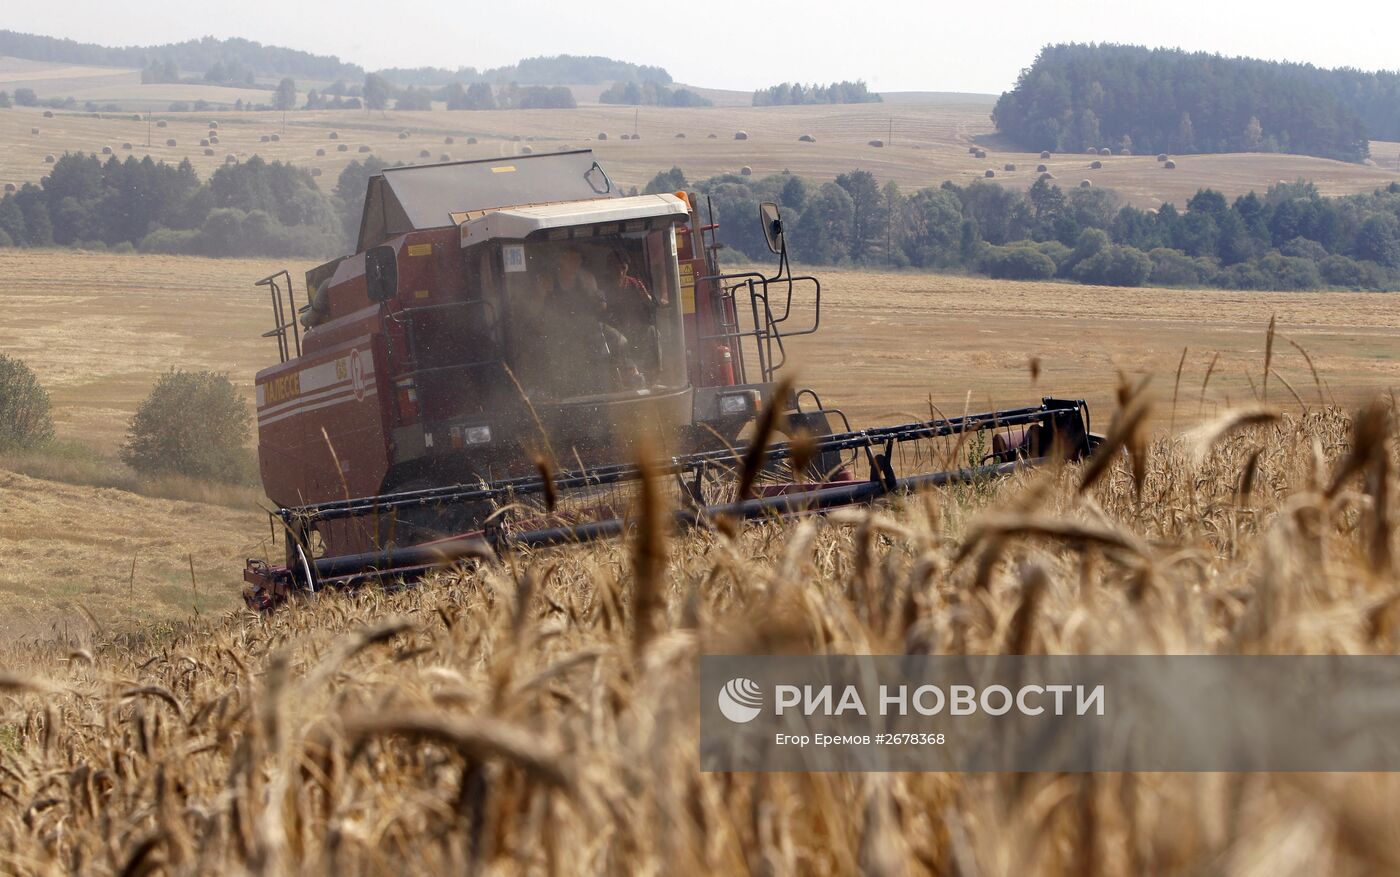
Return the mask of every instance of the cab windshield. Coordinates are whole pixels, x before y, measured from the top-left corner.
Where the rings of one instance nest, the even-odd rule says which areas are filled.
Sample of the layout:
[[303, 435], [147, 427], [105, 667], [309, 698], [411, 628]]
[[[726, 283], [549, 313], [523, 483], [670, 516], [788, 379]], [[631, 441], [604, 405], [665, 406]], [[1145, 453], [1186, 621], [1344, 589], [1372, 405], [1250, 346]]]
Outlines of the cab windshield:
[[674, 229], [669, 227], [629, 231], [618, 229], [554, 229], [548, 239], [496, 243], [504, 294], [506, 359], [522, 386], [533, 399], [563, 400], [622, 394], [645, 394], [655, 390], [685, 386], [684, 346], [680, 316]]

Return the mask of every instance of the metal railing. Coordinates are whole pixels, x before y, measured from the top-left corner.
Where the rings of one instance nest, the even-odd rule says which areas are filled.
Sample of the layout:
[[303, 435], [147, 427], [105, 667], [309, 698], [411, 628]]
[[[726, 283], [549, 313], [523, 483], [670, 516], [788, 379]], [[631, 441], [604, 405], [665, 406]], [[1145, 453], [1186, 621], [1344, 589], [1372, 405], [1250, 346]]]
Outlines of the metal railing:
[[[770, 382], [786, 362], [787, 356], [784, 339], [813, 334], [820, 328], [821, 286], [819, 279], [809, 275], [768, 277], [756, 271], [704, 276], [700, 281], [718, 284], [722, 289], [717, 333], [699, 337], [701, 341], [720, 340], [729, 343], [734, 350], [736, 376], [740, 383], [748, 383], [746, 341], [750, 341], [759, 369], [761, 382]], [[794, 294], [798, 286], [810, 283], [812, 290], [812, 325], [799, 329], [785, 329], [783, 325], [792, 318]], [[751, 328], [744, 329], [737, 296], [742, 289], [748, 291]], [[777, 291], [781, 298], [781, 309], [775, 311], [770, 287], [786, 287]]]
[[[302, 353], [297, 310], [295, 304], [291, 278], [289, 272], [284, 269], [255, 282], [255, 286], [269, 288], [272, 302], [275, 324], [274, 328], [261, 334], [261, 338], [276, 337], [278, 342], [280, 362], [284, 363], [294, 356], [299, 358]], [[290, 343], [286, 334], [289, 327], [292, 331]], [[285, 293], [286, 306], [284, 309], [283, 298]]]

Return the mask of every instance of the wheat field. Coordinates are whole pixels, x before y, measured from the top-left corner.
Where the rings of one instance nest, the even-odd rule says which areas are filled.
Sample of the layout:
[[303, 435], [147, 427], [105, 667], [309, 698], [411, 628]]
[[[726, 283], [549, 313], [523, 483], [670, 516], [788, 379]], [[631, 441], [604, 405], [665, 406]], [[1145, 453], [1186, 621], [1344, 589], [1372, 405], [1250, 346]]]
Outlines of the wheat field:
[[1393, 401], [1351, 416], [1333, 409], [1227, 414], [1189, 436], [1147, 440], [1142, 427], [1151, 405], [1127, 386], [1107, 457], [819, 520], [673, 538], [648, 517], [626, 543], [513, 555], [497, 563], [445, 573], [413, 591], [330, 596], [262, 617], [236, 611], [135, 638], [76, 623], [64, 639], [0, 652], [0, 872], [34, 874], [367, 874], [446, 871], [503, 874], [849, 874], [1130, 875], [1152, 873], [1375, 875], [1400, 868], [1400, 840], [1388, 815], [1400, 799], [1400, 784], [1387, 775], [706, 774], [698, 771], [696, 657], [714, 654], [1271, 653], [1391, 654], [1396, 649], [1396, 452]]
[[[762, 524], [737, 533], [668, 533], [650, 516], [623, 542], [522, 553], [436, 575], [412, 591], [336, 594], [255, 616], [238, 601], [243, 557], [268, 555], [272, 536], [253, 496], [172, 499], [0, 471], [0, 788], [0, 874], [371, 874], [404, 872], [1115, 875], [1154, 873], [1375, 874], [1400, 868], [1400, 838], [1385, 815], [1400, 802], [1400, 787], [1387, 775], [723, 775], [698, 771], [696, 663], [699, 654], [1270, 653], [1393, 654], [1397, 642], [1397, 322], [1394, 296], [1113, 289], [910, 274], [824, 271], [823, 333], [792, 345], [797, 376], [863, 424], [1031, 401], [1046, 393], [1088, 398], [1110, 447], [1093, 461], [962, 486], [806, 521]], [[113, 454], [128, 418], [158, 373], [170, 367], [227, 369], [244, 392], [270, 356], [267, 303], [251, 282], [278, 267], [264, 261], [0, 251], [9, 319], [1, 350], [29, 361], [53, 395], [61, 439]]]

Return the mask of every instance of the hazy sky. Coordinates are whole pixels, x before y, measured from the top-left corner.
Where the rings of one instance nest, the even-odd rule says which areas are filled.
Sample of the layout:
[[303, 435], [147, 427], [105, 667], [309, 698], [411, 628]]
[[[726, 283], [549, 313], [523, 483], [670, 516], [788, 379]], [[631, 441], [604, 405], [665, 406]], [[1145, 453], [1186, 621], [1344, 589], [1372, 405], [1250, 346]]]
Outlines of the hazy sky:
[[1165, 46], [1368, 69], [1396, 69], [1395, 27], [1400, 21], [1394, 4], [1273, 0], [1119, 0], [1115, 2], [918, 2], [914, 0], [825, 3], [637, 0], [555, 2], [406, 0], [386, 3], [361, 0], [226, 0], [216, 3], [181, 0], [144, 0], [124, 5], [105, 0], [8, 0], [0, 27], [108, 44], [150, 44], [206, 35], [238, 36], [342, 57], [371, 69], [389, 66], [493, 67], [537, 54], [596, 54], [666, 67], [680, 83], [747, 90], [785, 80], [822, 81], [863, 78], [877, 90], [1004, 91], [1046, 42], [1103, 41]]

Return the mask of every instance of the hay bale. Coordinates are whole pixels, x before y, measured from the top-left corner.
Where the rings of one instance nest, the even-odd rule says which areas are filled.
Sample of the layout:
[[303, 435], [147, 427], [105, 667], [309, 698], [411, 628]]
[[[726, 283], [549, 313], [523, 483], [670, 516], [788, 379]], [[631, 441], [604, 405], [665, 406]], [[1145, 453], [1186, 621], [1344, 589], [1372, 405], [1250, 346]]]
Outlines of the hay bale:
[[992, 169], [988, 168], [984, 173], [984, 178], [993, 178], [996, 176], [996, 172]]
[[1093, 169], [1102, 169], [1102, 161], [1096, 160], [1091, 163], [1090, 168]]
[[734, 137], [735, 140], [742, 141], [747, 140], [749, 136], [745, 131], [740, 130], [740, 131], [735, 132]]
[[44, 118], [54, 118], [54, 113], [50, 110], [46, 110], [42, 113]]
[[347, 152], [349, 147], [345, 144], [340, 144], [336, 147], [338, 152]]
[[219, 138], [216, 136], [211, 136], [207, 139], [211, 145], [217, 145], [219, 142]]
[[1047, 159], [1051, 157], [1051, 151], [1045, 150], [1040, 153], [1040, 159]]
[[208, 124], [208, 129], [215, 130], [219, 128], [219, 122], [212, 120]]
[[1176, 169], [1176, 164], [1174, 160], [1169, 159], [1163, 163], [1164, 169]]
[[447, 153], [442, 153], [439, 157], [439, 162], [447, 162], [451, 161], [451, 156]]
[[310, 173], [312, 177], [317, 177], [321, 176], [322, 172], [321, 168], [311, 168]]
[[1109, 156], [1113, 153], [1111, 151], [1108, 147], [1104, 147], [1099, 150], [1098, 154], [1101, 156]]
[[333, 140], [338, 140], [339, 136], [338, 132], [333, 131], [328, 134], [328, 139]]
[[608, 138], [608, 134], [605, 132], [600, 132], [597, 136], [597, 140], [602, 141], [606, 141]]
[[515, 135], [508, 139], [512, 142], [520, 142], [523, 138], [519, 135]]
[[431, 155], [430, 151], [425, 149], [421, 149], [419, 153], [419, 158], [429, 158]]
[[707, 139], [717, 139], [717, 134], [712, 133], [707, 135]]
[[521, 154], [528, 155], [533, 153], [533, 148], [527, 145], [523, 145], [520, 149]]
[[280, 142], [280, 134], [275, 133], [270, 136], [272, 142]]
[[674, 135], [674, 139], [685, 139], [686, 135], [682, 132], [679, 132]]
[[138, 122], [142, 121], [142, 116], [139, 114], [132, 114], [131, 121], [134, 121]]
[[225, 156], [225, 164], [237, 164], [237, 158], [235, 154], [230, 153]]
[[212, 148], [205, 148], [202, 153], [206, 156], [211, 156], [215, 155], [215, 150]]
[[1044, 173], [1048, 171], [1048, 166], [1044, 164], [1037, 165], [1036, 170], [1039, 173]]
[[742, 166], [739, 173], [743, 176], [748, 176], [752, 175], [752, 168], [749, 166]]
[[210, 140], [206, 138], [200, 140], [200, 146], [210, 146]]
[[969, 146], [968, 150], [969, 154], [973, 155], [975, 156], [980, 149], [975, 145], [973, 146]]
[[398, 135], [398, 139], [404, 140], [409, 138], [409, 132], [405, 131], [401, 131]]
[[1097, 155], [1097, 149], [1093, 147], [1086, 148], [1086, 154], [1091, 155]]
[[133, 144], [130, 142], [123, 142], [120, 147], [124, 150], [129, 150], [133, 149]]
[[1169, 160], [1169, 156], [1165, 153], [1161, 153], [1157, 155], [1156, 160], [1159, 162], [1164, 162]]
[[31, 135], [37, 135], [40, 133], [40, 129], [37, 127], [31, 127]]
[[56, 162], [56, 157], [52, 154], [47, 154], [44, 159], [45, 164], [52, 164]]
[[478, 139], [475, 137], [470, 137], [466, 140], [468, 145], [473, 145], [478, 143]]
[[1118, 155], [1123, 156], [1130, 156], [1133, 154], [1131, 150], [1125, 147], [1121, 147], [1118, 152]]
[[1003, 168], [1005, 170], [1003, 171], [1012, 172], [1016, 170], [1016, 165], [1013, 163], [1006, 163]]
[[1080, 181], [1079, 187], [1087, 189], [1092, 187], [1092, 181], [1085, 179]]
[[371, 147], [367, 145], [361, 145], [357, 151], [362, 154], [369, 153], [371, 152]]
[[873, 139], [867, 142], [870, 147], [883, 148], [885, 144], [883, 140], [879, 139]]
[[109, 146], [103, 146], [101, 151], [103, 155], [109, 155], [113, 154], [113, 149]]
[[167, 139], [166, 144], [167, 147], [173, 147], [177, 146], [177, 140], [173, 138], [169, 138], [171, 139]]
[[975, 157], [979, 159], [986, 159], [987, 155], [986, 151], [980, 149], [975, 153]]
[[6, 183], [4, 190], [7, 193], [12, 193], [17, 191], [17, 186], [13, 183]]
[[631, 139], [631, 135], [627, 133], [623, 133], [620, 137], [620, 139], [625, 141]]
[[259, 141], [263, 143], [268, 143], [271, 139], [270, 135], [260, 135]]
[[324, 148], [318, 148], [315, 153], [317, 157], [322, 157], [326, 155], [326, 152]]
[[810, 143], [815, 142], [815, 138], [809, 134], [803, 134], [798, 137], [799, 142], [805, 142]]
[[167, 124], [166, 120], [159, 120], [155, 123], [157, 128], [166, 128]]
[[454, 137], [450, 136], [446, 136], [444, 139], [444, 144], [451, 145], [455, 143]]

